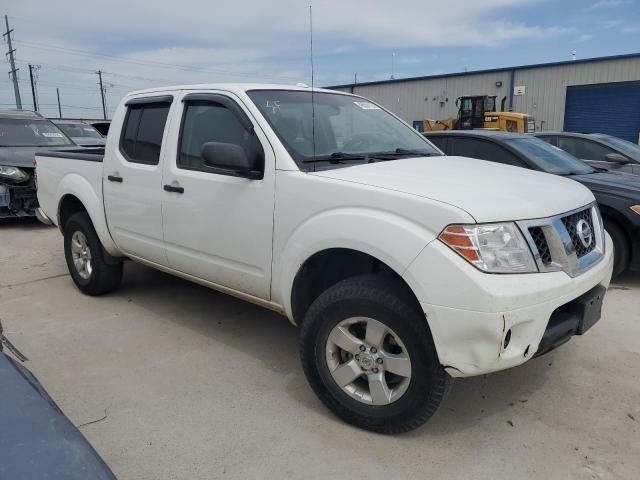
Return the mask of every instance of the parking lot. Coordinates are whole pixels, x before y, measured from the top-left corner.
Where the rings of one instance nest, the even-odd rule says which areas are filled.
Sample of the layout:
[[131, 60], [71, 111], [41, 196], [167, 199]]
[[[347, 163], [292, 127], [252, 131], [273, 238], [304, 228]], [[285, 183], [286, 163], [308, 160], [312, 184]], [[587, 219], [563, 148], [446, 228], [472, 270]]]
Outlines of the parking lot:
[[630, 273], [609, 288], [602, 319], [586, 336], [575, 338], [562, 348], [515, 369], [487, 376], [457, 381], [448, 399], [429, 424], [409, 434], [388, 437], [358, 430], [336, 419], [318, 400], [306, 382], [297, 356], [297, 331], [284, 317], [210, 290], [133, 263], [127, 263], [122, 287], [114, 294], [98, 298], [84, 296], [73, 286], [65, 265], [60, 232], [29, 220], [0, 223], [0, 317], [7, 335], [31, 360], [27, 363], [65, 413], [77, 425], [120, 478], [186, 479], [237, 478], [496, 478], [637, 478], [640, 461], [640, 275]]

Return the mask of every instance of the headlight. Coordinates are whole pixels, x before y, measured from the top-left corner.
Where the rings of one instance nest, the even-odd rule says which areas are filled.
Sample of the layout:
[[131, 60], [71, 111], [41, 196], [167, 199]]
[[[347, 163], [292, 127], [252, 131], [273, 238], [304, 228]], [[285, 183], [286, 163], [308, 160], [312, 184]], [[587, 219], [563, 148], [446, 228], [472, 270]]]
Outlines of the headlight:
[[26, 180], [30, 177], [26, 172], [19, 168], [11, 166], [0, 166], [0, 177], [7, 178], [17, 182], [21, 182]]
[[632, 211], [633, 211], [637, 214], [640, 215], [640, 205], [635, 205], [630, 207]]
[[482, 271], [493, 273], [529, 273], [538, 271], [532, 254], [526, 241], [517, 226], [513, 223], [498, 223], [494, 224], [470, 225], [451, 225], [444, 229], [438, 237], [444, 244], [448, 246], [466, 260]]

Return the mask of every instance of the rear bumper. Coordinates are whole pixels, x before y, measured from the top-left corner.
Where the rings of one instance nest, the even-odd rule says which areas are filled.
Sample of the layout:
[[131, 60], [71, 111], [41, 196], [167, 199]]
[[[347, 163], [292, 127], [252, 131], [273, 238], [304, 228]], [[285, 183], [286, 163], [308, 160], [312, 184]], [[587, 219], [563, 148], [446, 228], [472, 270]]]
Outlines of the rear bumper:
[[[610, 237], [606, 235], [604, 256], [587, 271], [573, 278], [562, 272], [556, 272], [516, 275], [490, 275], [478, 271], [439, 242], [432, 242], [405, 272], [405, 276], [410, 277], [410, 284], [420, 283], [421, 291], [417, 295], [427, 319], [441, 363], [453, 377], [463, 377], [479, 375], [514, 367], [564, 342], [577, 332], [577, 319], [567, 320], [563, 312], [572, 310], [569, 304], [594, 288], [606, 289], [610, 281], [612, 269], [612, 246]], [[556, 320], [561, 327], [554, 330]], [[560, 332], [565, 328], [564, 337]]]
[[38, 220], [42, 223], [46, 225], [54, 225], [53, 221], [46, 215], [42, 209], [38, 207], [38, 208], [35, 209], [35, 215]]

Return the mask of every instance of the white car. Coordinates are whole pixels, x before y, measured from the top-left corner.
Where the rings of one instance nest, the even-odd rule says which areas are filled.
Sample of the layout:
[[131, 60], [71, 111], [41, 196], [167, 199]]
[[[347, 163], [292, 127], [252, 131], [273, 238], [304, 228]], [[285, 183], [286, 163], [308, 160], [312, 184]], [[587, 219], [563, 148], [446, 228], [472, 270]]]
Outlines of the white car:
[[300, 352], [305, 374], [318, 396], [339, 417], [361, 427], [385, 433], [406, 432], [424, 423], [438, 408], [453, 378], [480, 375], [519, 365], [586, 331], [598, 320], [612, 268], [612, 248], [590, 190], [569, 179], [503, 165], [458, 157], [447, 157], [411, 127], [380, 106], [361, 97], [328, 90], [272, 85], [218, 85], [160, 88], [128, 94], [115, 113], [103, 155], [87, 152], [37, 154], [40, 217], [58, 225], [64, 236], [65, 254], [73, 281], [86, 295], [101, 295], [119, 287], [124, 259], [131, 259], [277, 311], [301, 328]]

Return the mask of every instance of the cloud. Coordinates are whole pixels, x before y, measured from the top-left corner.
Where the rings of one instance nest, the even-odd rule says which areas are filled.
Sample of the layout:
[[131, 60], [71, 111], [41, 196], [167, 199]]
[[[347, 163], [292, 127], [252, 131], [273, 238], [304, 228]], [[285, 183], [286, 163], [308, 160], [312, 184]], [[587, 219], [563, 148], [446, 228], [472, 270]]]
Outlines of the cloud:
[[[86, 113], [101, 114], [96, 72], [100, 68], [109, 84], [108, 101], [111, 107], [129, 90], [159, 85], [224, 81], [266, 81], [282, 83], [309, 82], [309, 32], [308, 3], [291, 0], [212, 2], [208, 0], [155, 0], [151, 9], [148, 3], [128, 0], [67, 0], [57, 3], [54, 9], [47, 0], [21, 0], [12, 4], [8, 14], [14, 28], [25, 104], [29, 90], [27, 63], [41, 64], [39, 90], [43, 101], [53, 114], [57, 111], [55, 87], [60, 87], [63, 103], [70, 105], [93, 105]], [[314, 48], [317, 62], [316, 81], [320, 84], [332, 83], [354, 66], [335, 67], [341, 57], [354, 58], [362, 52], [414, 49], [446, 47], [504, 47], [522, 39], [555, 36], [568, 32], [561, 27], [545, 27], [509, 18], [510, 9], [529, 5], [541, 0], [466, 0], [432, 3], [421, 0], [405, 0], [402, 5], [384, 0], [361, 2], [338, 0], [318, 0], [313, 2]], [[410, 65], [425, 59], [424, 69], [435, 68], [429, 54], [398, 54], [398, 63]], [[0, 102], [12, 102], [10, 87], [0, 90]]]
[[583, 34], [578, 37], [577, 42], [581, 42], [580, 43], [588, 41], [592, 39], [593, 37], [593, 35], [589, 34]]
[[590, 6], [593, 9], [608, 8], [615, 8], [632, 3], [628, 0], [600, 0]]
[[620, 32], [629, 34], [630, 33], [635, 33], [640, 32], [640, 25], [629, 24], [623, 20], [618, 19], [616, 20], [610, 20], [604, 23], [601, 28], [608, 29], [614, 29]]

